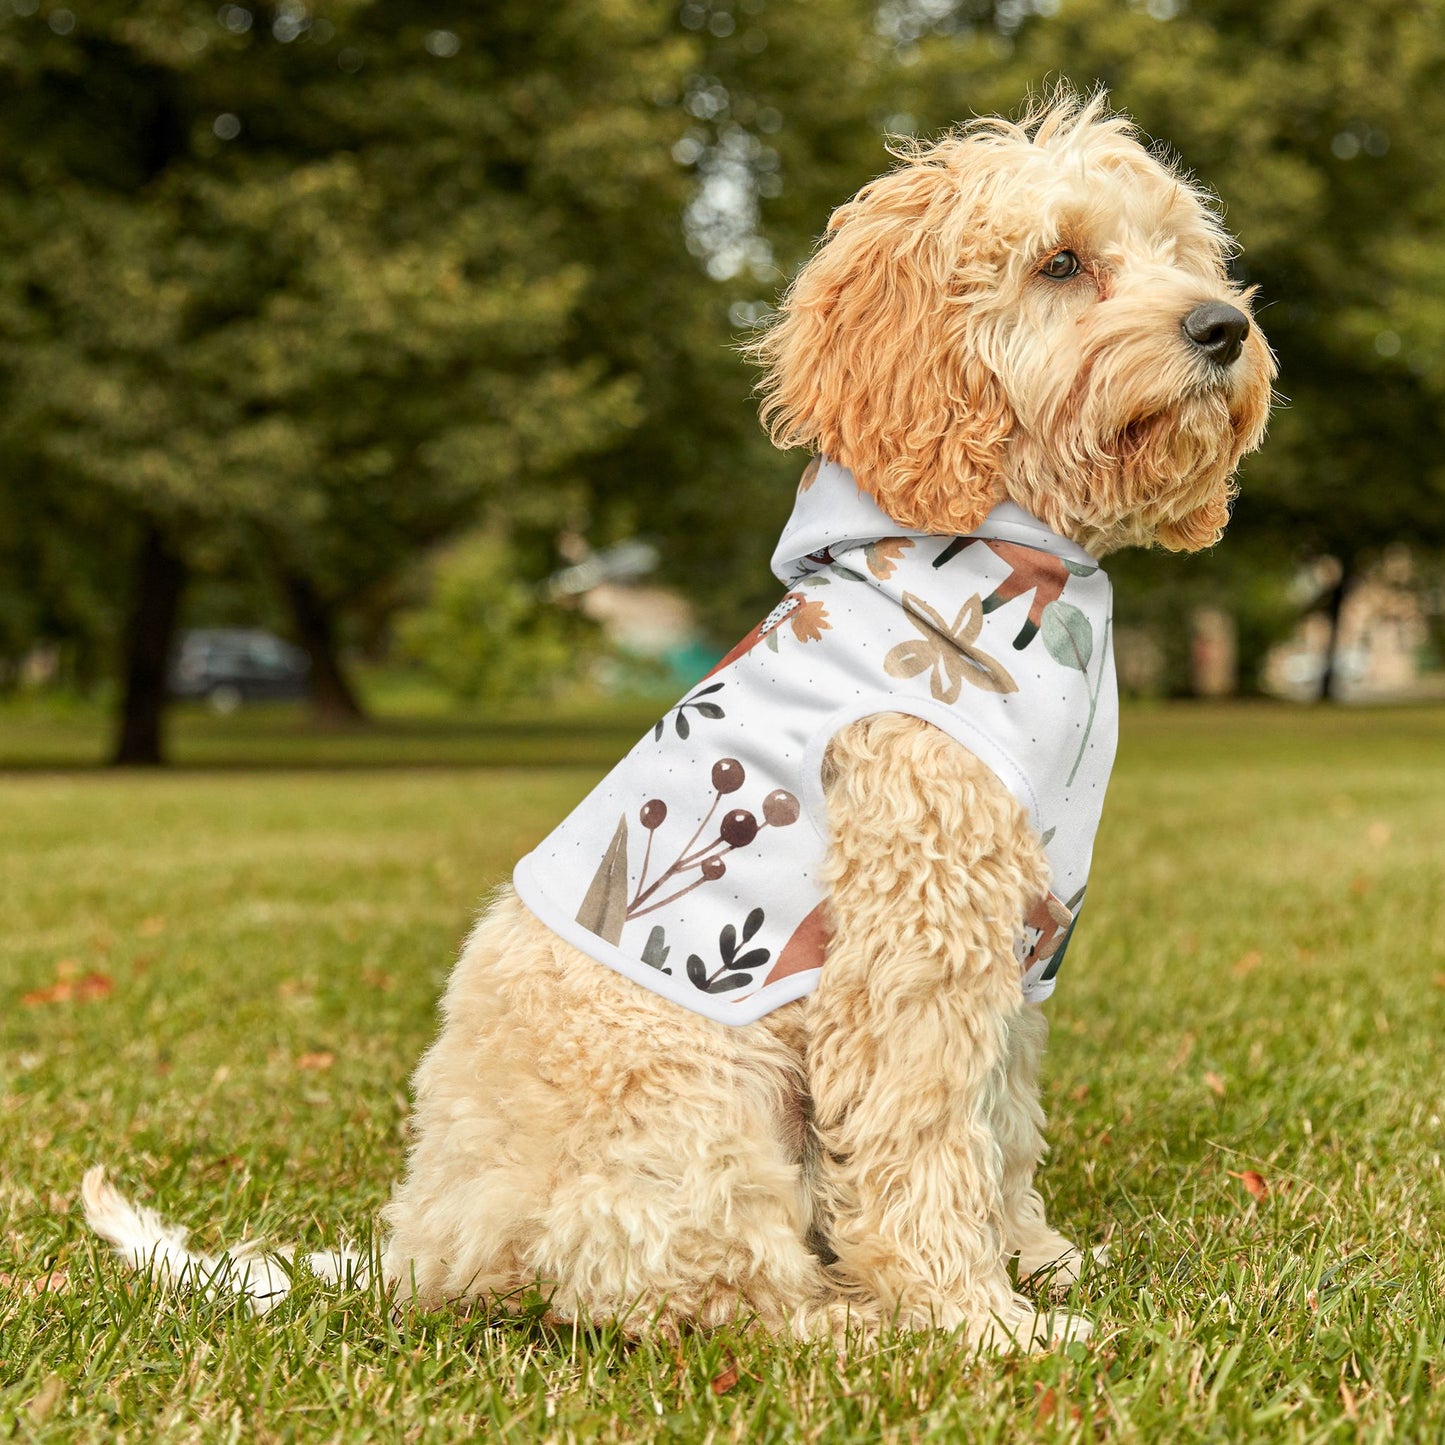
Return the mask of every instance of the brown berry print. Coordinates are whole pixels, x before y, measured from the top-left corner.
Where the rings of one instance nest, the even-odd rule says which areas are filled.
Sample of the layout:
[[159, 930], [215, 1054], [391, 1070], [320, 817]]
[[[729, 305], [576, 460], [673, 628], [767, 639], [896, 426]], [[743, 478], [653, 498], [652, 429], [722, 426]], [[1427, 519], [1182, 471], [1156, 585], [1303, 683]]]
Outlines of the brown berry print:
[[712, 784], [719, 794], [731, 794], [743, 786], [746, 776], [743, 766], [736, 758], [724, 758], [715, 763], [712, 770]]
[[700, 870], [703, 878], [709, 881], [714, 881], [722, 877], [726, 871], [726, 864], [719, 858], [708, 858], [703, 861]]
[[763, 805], [763, 816], [768, 825], [776, 827], [785, 827], [795, 823], [800, 815], [800, 805], [798, 799], [787, 790], [779, 789], [770, 793], [765, 799]]
[[735, 848], [747, 847], [757, 835], [759, 825], [754, 814], [744, 809], [730, 811], [723, 819], [718, 832], [725, 843]]
[[643, 804], [640, 810], [640, 820], [643, 827], [649, 831], [654, 831], [664, 823], [668, 812], [666, 804], [660, 799], [651, 799]]

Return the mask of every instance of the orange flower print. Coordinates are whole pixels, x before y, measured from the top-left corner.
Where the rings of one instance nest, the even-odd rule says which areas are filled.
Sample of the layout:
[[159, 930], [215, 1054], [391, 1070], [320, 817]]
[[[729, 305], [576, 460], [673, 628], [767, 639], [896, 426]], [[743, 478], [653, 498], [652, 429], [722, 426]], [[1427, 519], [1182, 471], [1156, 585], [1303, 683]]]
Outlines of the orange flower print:
[[770, 649], [777, 652], [778, 638], [784, 623], [788, 623], [795, 639], [804, 643], [821, 640], [823, 631], [832, 629], [826, 609], [820, 601], [808, 599], [800, 591], [789, 591], [763, 621], [751, 630], [713, 667], [703, 680], [709, 679], [743, 657], [761, 642], [766, 642]]
[[803, 643], [821, 640], [822, 631], [831, 629], [826, 609], [821, 601], [813, 599], [801, 601], [799, 606], [789, 613], [786, 620], [796, 638]]
[[866, 545], [863, 549], [866, 564], [873, 576], [881, 580], [886, 580], [891, 577], [903, 552], [913, 547], [914, 543], [909, 538], [889, 537]]

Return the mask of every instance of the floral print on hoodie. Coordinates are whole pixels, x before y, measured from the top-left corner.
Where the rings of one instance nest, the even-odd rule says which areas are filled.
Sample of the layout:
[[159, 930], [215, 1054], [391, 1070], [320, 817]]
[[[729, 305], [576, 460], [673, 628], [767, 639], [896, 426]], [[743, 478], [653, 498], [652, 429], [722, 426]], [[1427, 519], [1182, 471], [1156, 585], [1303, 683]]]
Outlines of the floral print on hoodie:
[[1117, 716], [1108, 578], [1089, 555], [1012, 504], [1002, 504], [967, 538], [904, 530], [885, 516], [847, 470], [821, 458], [810, 467], [772, 563], [787, 592], [777, 607], [659, 722], [556, 830], [516, 866], [518, 896], [550, 927], [602, 963], [690, 1009], [727, 1023], [744, 1024], [816, 988], [826, 955], [826, 908], [821, 883], [829, 826], [819, 773], [828, 742], [842, 726], [877, 712], [903, 712], [939, 726], [991, 767], [1024, 807], [1046, 847], [1051, 888], [1018, 922], [1017, 947], [1023, 996], [1038, 1001], [1051, 993], [1077, 918], [1115, 747]]

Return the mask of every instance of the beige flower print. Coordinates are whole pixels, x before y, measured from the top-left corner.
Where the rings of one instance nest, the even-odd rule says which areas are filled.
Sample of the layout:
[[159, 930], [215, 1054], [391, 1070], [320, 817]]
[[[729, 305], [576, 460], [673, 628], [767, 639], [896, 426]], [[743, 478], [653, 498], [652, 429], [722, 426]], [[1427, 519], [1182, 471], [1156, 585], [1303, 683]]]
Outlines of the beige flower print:
[[976, 594], [962, 605], [951, 627], [935, 609], [912, 593], [903, 593], [903, 609], [922, 635], [922, 640], [908, 640], [892, 648], [883, 662], [886, 673], [894, 678], [911, 678], [931, 667], [930, 686], [933, 697], [949, 705], [958, 701], [964, 680], [983, 690], [1009, 694], [1018, 690], [1017, 683], [998, 661], [974, 645], [981, 631], [984, 616], [980, 597]]

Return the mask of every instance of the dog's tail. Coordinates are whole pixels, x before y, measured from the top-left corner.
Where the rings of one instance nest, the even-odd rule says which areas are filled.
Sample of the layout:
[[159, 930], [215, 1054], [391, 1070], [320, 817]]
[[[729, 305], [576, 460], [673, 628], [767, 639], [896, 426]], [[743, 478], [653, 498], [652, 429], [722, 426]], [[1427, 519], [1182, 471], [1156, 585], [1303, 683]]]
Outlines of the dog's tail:
[[[198, 1290], [209, 1299], [227, 1295], [244, 1298], [254, 1313], [265, 1314], [285, 1297], [291, 1286], [295, 1254], [291, 1246], [268, 1251], [255, 1242], [213, 1256], [195, 1253], [187, 1248], [187, 1229], [166, 1223], [154, 1210], [132, 1204], [107, 1180], [105, 1166], [97, 1165], [88, 1170], [82, 1181], [81, 1197], [86, 1222], [128, 1265], [171, 1287]], [[363, 1285], [370, 1279], [370, 1260], [350, 1248], [305, 1255], [310, 1271], [329, 1283]]]

